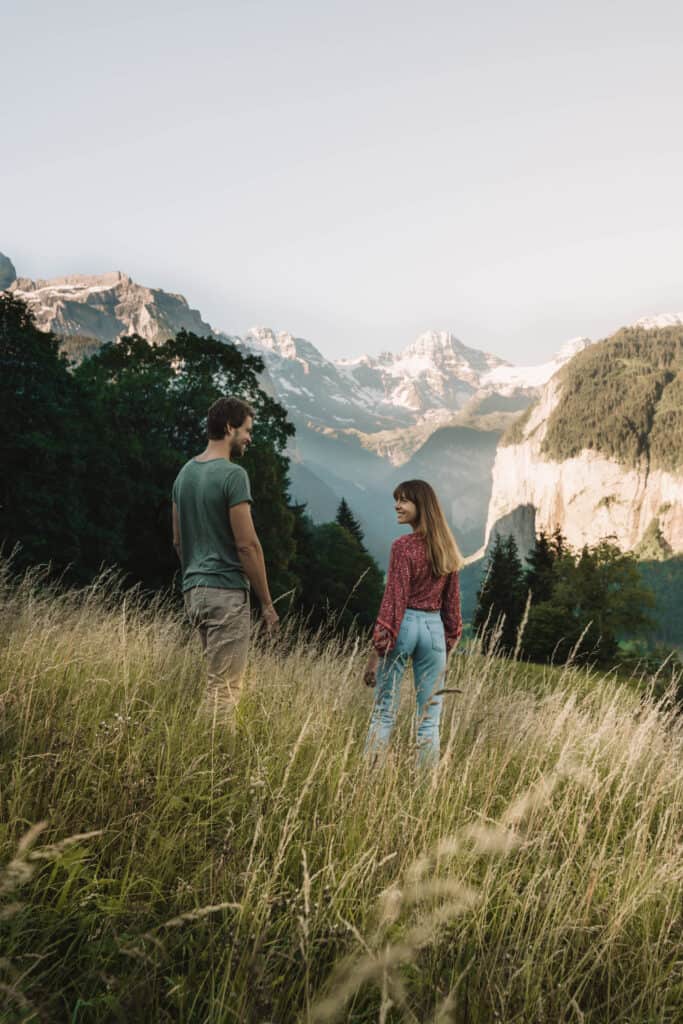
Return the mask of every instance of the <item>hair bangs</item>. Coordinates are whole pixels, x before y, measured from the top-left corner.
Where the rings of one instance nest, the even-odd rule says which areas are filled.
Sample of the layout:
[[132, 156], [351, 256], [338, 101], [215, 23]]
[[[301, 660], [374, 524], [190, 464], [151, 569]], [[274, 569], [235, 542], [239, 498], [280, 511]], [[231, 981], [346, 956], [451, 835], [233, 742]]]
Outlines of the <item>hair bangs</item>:
[[413, 481], [404, 481], [396, 486], [393, 492], [393, 498], [395, 501], [400, 500], [410, 501], [419, 506], [417, 488], [413, 486]]
[[400, 482], [393, 491], [394, 500], [409, 501], [416, 505], [417, 515], [416, 531], [424, 537], [427, 547], [428, 557], [434, 576], [442, 576], [454, 571], [459, 571], [463, 564], [463, 559], [433, 487], [424, 480], [415, 479]]

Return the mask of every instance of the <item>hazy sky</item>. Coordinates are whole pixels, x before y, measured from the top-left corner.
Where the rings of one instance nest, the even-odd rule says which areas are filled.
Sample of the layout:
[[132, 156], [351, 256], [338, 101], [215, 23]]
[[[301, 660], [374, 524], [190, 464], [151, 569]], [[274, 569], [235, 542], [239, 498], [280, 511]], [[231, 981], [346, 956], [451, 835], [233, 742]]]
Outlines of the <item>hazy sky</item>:
[[26, 1], [4, 6], [0, 26], [0, 81], [2, 92], [0, 247], [26, 277], [123, 269], [141, 283], [181, 292], [215, 327], [239, 334], [259, 323], [307, 337], [331, 357], [400, 349], [427, 327], [450, 329], [464, 342], [518, 362], [541, 361], [571, 336], [599, 336], [642, 315], [683, 309], [683, 62], [681, 58], [683, 8], [679, 2], [531, 2], [304, 2], [276, 0], [93, 4]]

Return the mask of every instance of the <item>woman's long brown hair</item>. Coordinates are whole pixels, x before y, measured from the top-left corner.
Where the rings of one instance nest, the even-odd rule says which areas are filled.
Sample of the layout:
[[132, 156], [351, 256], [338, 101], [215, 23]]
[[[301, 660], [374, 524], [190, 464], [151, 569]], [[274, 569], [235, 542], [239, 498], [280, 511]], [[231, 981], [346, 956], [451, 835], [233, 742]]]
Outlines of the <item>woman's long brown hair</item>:
[[394, 500], [403, 499], [413, 502], [417, 509], [417, 523], [414, 531], [424, 537], [429, 561], [434, 576], [440, 577], [461, 569], [463, 564], [463, 559], [457, 544], [449, 527], [436, 493], [430, 484], [422, 480], [409, 480], [398, 484], [393, 493]]

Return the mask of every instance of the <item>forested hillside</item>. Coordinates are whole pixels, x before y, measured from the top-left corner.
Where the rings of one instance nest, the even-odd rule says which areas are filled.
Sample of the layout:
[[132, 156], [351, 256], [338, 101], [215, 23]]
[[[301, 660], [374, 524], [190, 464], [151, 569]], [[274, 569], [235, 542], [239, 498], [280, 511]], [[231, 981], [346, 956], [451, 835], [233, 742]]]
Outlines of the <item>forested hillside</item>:
[[[577, 456], [583, 449], [592, 449], [629, 467], [645, 459], [651, 468], [675, 471], [683, 466], [683, 325], [646, 330], [642, 327], [625, 327], [610, 338], [583, 350], [561, 369], [557, 376], [561, 389], [559, 401], [550, 415], [541, 451], [549, 458], [558, 461]], [[503, 445], [520, 443], [524, 435], [523, 429], [533, 411], [530, 407], [508, 430], [501, 441]]]
[[644, 458], [652, 468], [675, 471], [683, 466], [683, 327], [676, 326], [651, 330], [634, 327], [624, 328], [611, 338], [580, 353], [560, 371], [561, 397], [549, 420], [543, 451], [551, 458], [560, 460], [572, 457], [585, 448], [594, 449], [629, 467]]
[[254, 520], [265, 552], [274, 597], [289, 593], [288, 604], [304, 612], [316, 626], [334, 615], [348, 625], [354, 617], [364, 626], [372, 623], [381, 597], [382, 575], [365, 548], [338, 523], [315, 525], [306, 518], [305, 509], [290, 502], [285, 444], [295, 431], [284, 408], [257, 386], [263, 361], [213, 337], [200, 337], [187, 331], [154, 346], [136, 334], [105, 346], [73, 366], [60, 351], [57, 337], [38, 330], [31, 314], [22, 302], [6, 293], [0, 295], [0, 465], [0, 538], [6, 554], [13, 550], [16, 568], [48, 563], [68, 583], [88, 583], [105, 566], [119, 570], [126, 585], [139, 584], [150, 591], [165, 588], [177, 581], [178, 563], [171, 544], [171, 486], [182, 463], [205, 447], [205, 419], [208, 406], [222, 394], [233, 393], [248, 399], [256, 409], [254, 440], [243, 461], [252, 482]]

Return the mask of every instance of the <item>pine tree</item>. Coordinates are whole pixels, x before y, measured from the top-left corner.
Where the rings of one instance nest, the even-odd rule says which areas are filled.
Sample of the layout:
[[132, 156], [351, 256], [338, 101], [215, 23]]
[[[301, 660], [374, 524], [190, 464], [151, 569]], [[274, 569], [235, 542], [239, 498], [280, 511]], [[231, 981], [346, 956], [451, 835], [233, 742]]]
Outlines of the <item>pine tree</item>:
[[526, 594], [524, 583], [524, 572], [517, 544], [512, 534], [509, 534], [504, 544], [504, 549], [506, 558], [507, 586], [504, 592], [502, 605], [505, 616], [502, 640], [504, 646], [507, 651], [513, 651], [516, 645], [518, 630], [523, 616]]
[[536, 539], [534, 546], [526, 558], [529, 567], [525, 570], [524, 577], [525, 589], [531, 592], [532, 602], [539, 603], [550, 600], [553, 592], [553, 569], [556, 559], [557, 546], [542, 530]]
[[552, 535], [552, 539], [550, 543], [551, 548], [554, 554], [555, 560], [561, 559], [567, 550], [567, 543], [558, 524], [555, 529]]
[[477, 596], [477, 604], [473, 620], [473, 630], [481, 637], [483, 648], [486, 652], [499, 632], [498, 644], [501, 650], [509, 652], [514, 650], [524, 605], [524, 576], [516, 542], [510, 534], [505, 540], [498, 533], [488, 559], [483, 581]]
[[364, 551], [347, 529], [334, 522], [315, 525], [298, 509], [295, 531], [297, 554], [292, 567], [300, 581], [299, 602], [309, 626], [315, 630], [322, 626], [345, 632], [355, 623], [363, 629], [371, 627], [376, 617], [383, 593], [383, 576], [377, 564], [370, 554]]
[[363, 551], [367, 551], [364, 544], [364, 535], [361, 527], [358, 521], [352, 512], [344, 497], [342, 497], [336, 513], [335, 520], [337, 524], [348, 531], [355, 539]]

